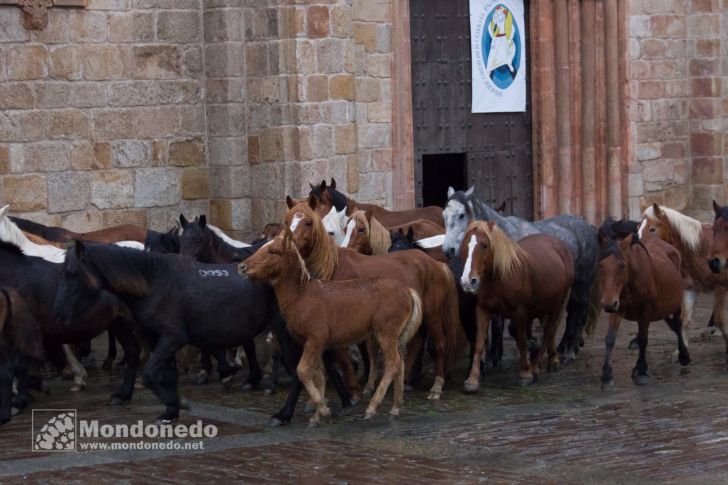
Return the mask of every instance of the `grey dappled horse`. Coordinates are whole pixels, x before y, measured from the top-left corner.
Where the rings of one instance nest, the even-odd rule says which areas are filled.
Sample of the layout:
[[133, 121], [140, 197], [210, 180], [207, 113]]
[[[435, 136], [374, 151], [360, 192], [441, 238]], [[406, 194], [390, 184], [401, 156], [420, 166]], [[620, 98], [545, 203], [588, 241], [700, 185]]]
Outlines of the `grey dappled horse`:
[[474, 187], [470, 187], [467, 191], [455, 191], [451, 186], [448, 190], [448, 201], [443, 213], [446, 229], [443, 251], [449, 258], [458, 254], [463, 237], [470, 222], [474, 220], [494, 221], [512, 239], [517, 241], [529, 235], [541, 233], [552, 235], [565, 243], [575, 257], [576, 278], [571, 290], [567, 308], [566, 328], [558, 348], [563, 363], [572, 363], [578, 350], [583, 331], [587, 326], [595, 323], [599, 310], [598, 306], [591, 303], [592, 298], [598, 298], [598, 288], [597, 284], [599, 247], [596, 228], [589, 224], [583, 218], [567, 215], [561, 215], [540, 221], [532, 222], [513, 216], [504, 216], [474, 196]]

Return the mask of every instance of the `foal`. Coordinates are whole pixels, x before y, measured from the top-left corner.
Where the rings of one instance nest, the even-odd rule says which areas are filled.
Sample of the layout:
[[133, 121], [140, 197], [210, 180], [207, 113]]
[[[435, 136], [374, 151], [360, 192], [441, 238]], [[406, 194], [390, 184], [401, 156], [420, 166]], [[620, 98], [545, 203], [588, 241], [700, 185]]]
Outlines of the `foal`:
[[[555, 335], [575, 277], [574, 258], [565, 244], [552, 236], [540, 234], [525, 237], [517, 243], [508, 237], [494, 222], [474, 221], [468, 226], [461, 247], [461, 257], [466, 261], [461, 281], [464, 291], [478, 295], [476, 348], [470, 374], [465, 383], [466, 390], [478, 389], [480, 372], [479, 358], [483, 351], [489, 323], [494, 313], [510, 319], [515, 326], [517, 343], [520, 354], [520, 384], [528, 384], [537, 377], [547, 347], [550, 364], [558, 364], [555, 342]], [[534, 318], [539, 318], [543, 326], [543, 339], [534, 359], [529, 364], [527, 333]]]
[[608, 236], [613, 222], [607, 221], [600, 230], [600, 241], [603, 247], [599, 263], [601, 287], [601, 305], [609, 315], [609, 328], [605, 341], [606, 351], [601, 380], [603, 389], [611, 388], [614, 384], [611, 358], [621, 320], [625, 318], [638, 322], [639, 357], [632, 373], [634, 384], [643, 385], [649, 383], [649, 376], [647, 372], [646, 351], [649, 323], [664, 319], [678, 337], [679, 360], [682, 365], [686, 365], [691, 361], [681, 332], [680, 309], [684, 286], [680, 272], [681, 256], [675, 248], [656, 237], [649, 238], [643, 243], [634, 233], [621, 240], [615, 240], [618, 235]]
[[384, 375], [366, 410], [365, 419], [373, 417], [390, 384], [394, 380], [394, 398], [390, 416], [395, 417], [399, 415], [403, 397], [404, 373], [403, 348], [419, 328], [422, 319], [421, 300], [412, 288], [403, 288], [397, 281], [386, 279], [351, 280], [334, 282], [317, 280], [311, 283], [311, 277], [300, 254], [293, 243], [291, 231], [287, 230], [239, 266], [240, 273], [258, 280], [268, 281], [273, 287], [289, 331], [295, 340], [303, 344], [303, 354], [297, 367], [297, 375], [304, 385], [317, 409], [310, 423], [315, 426], [322, 416], [330, 416], [330, 411], [321, 391], [314, 382], [314, 373], [320, 366], [323, 352], [329, 347], [343, 347], [360, 342], [369, 336], [374, 336], [382, 350], [384, 361]]

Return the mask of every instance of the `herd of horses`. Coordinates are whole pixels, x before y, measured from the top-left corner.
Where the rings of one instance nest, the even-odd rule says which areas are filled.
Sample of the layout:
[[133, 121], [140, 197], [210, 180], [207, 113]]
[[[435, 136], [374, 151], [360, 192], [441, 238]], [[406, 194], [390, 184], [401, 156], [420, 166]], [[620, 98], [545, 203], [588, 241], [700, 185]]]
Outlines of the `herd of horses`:
[[[640, 352], [631, 377], [638, 386], [649, 382], [646, 354], [649, 324], [663, 319], [677, 336], [675, 362], [690, 364], [688, 333], [697, 292], [714, 293], [713, 325], [722, 332], [728, 357], [728, 331], [724, 319], [728, 249], [728, 209], [714, 202], [715, 222], [707, 225], [662, 205], [646, 206], [641, 222], [607, 219], [598, 229], [577, 216], [562, 215], [535, 222], [505, 215], [476, 198], [473, 187], [463, 192], [449, 188], [446, 206], [397, 211], [356, 202], [337, 190], [334, 179], [313, 186], [305, 200], [286, 199], [288, 210], [281, 224], [270, 224], [251, 244], [234, 240], [200, 216], [191, 221], [182, 216], [167, 233], [126, 225], [82, 234], [9, 216], [7, 206], [0, 213], [0, 425], [28, 406], [30, 389], [47, 390], [44, 369], [71, 370], [74, 392], [87, 386], [87, 374], [79, 359], [93, 337], [109, 332], [109, 352], [104, 368], [114, 365], [117, 341], [123, 349], [123, 380], [109, 402], [116, 405], [131, 401], [141, 363], [144, 383], [166, 407], [158, 419], [166, 424], [179, 418], [178, 353], [186, 345], [200, 349], [200, 383], [208, 379], [214, 357], [221, 381], [228, 386], [238, 367], [231, 359], [233, 348], [244, 351], [249, 369], [243, 389], [259, 389], [264, 374], [256, 356], [256, 338], [269, 332], [275, 337], [274, 368], [281, 364], [292, 378], [285, 404], [271, 419], [273, 426], [290, 422], [302, 389], [308, 391], [312, 426], [331, 413], [324, 393], [329, 380], [341, 399], [341, 414], [348, 414], [364, 395], [372, 395], [364, 417], [372, 418], [391, 384], [394, 390], [390, 418], [400, 415], [406, 385], [415, 385], [422, 376], [425, 355], [432, 359], [435, 377], [427, 399], [442, 399], [444, 385], [459, 356], [469, 347], [469, 372], [462, 389], [470, 394], [479, 388], [483, 366], [501, 362], [505, 329], [515, 339], [520, 356], [518, 384], [531, 384], [540, 374], [574, 362], [603, 309], [610, 316], [601, 381], [603, 389], [613, 386], [612, 353], [623, 318], [639, 324], [634, 344]], [[565, 330], [557, 346], [557, 331], [565, 314]], [[534, 320], [540, 321], [540, 340], [533, 333]]]

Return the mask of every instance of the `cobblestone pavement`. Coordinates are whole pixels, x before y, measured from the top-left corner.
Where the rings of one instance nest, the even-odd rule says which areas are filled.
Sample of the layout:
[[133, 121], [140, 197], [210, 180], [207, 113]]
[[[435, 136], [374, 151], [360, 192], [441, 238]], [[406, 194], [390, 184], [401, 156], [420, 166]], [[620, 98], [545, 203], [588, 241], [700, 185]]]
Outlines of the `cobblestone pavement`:
[[[724, 483], [728, 481], [728, 411], [725, 405], [728, 383], [722, 339], [703, 331], [708, 318], [707, 298], [702, 298], [691, 334], [692, 363], [687, 369], [669, 362], [676, 340], [664, 323], [656, 323], [651, 330], [648, 358], [652, 382], [646, 387], [635, 387], [629, 377], [637, 352], [627, 349], [627, 342], [636, 332], [636, 325], [624, 322], [615, 353], [615, 390], [602, 392], [599, 384], [606, 320], [603, 316], [595, 336], [589, 339], [576, 364], [541, 377], [538, 383], [524, 388], [516, 387], [516, 348], [508, 337], [504, 368], [487, 372], [478, 395], [461, 394], [464, 361], [447, 387], [442, 402], [428, 402], [422, 389], [407, 395], [401, 420], [391, 424], [386, 417], [389, 401], [383, 403], [382, 414], [369, 423], [362, 420], [363, 404], [351, 416], [326, 418], [318, 429], [308, 429], [302, 403], [291, 425], [274, 429], [265, 426], [268, 416], [282, 406], [284, 391], [267, 397], [260, 391], [225, 390], [216, 382], [202, 386], [192, 385], [192, 376], [182, 376], [181, 393], [191, 406], [181, 417], [181, 423], [192, 424], [198, 420], [218, 426], [219, 436], [203, 440], [204, 450], [90, 451], [60, 453], [31, 451], [31, 413], [29, 409], [0, 429], [0, 483], [93, 483], [108, 479], [127, 483], [232, 480], [245, 483], [407, 483], [411, 482], [490, 483], [534, 482], [545, 483]], [[111, 407], [105, 403], [120, 377], [120, 371], [107, 372], [96, 365], [89, 366], [89, 389], [69, 394], [70, 381], [52, 381], [50, 395], [36, 394], [31, 408], [76, 408], [81, 419], [98, 419], [101, 424], [135, 423], [141, 419], [150, 424], [162, 409], [150, 391], [138, 390], [131, 406]], [[97, 345], [96, 356], [104, 353]]]

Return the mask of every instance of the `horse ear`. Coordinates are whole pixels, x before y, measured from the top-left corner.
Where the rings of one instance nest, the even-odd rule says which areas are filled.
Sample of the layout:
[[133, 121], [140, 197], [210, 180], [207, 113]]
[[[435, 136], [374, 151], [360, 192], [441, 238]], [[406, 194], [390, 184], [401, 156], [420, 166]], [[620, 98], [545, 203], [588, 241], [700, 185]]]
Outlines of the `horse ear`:
[[8, 212], [9, 210], [9, 207], [11, 206], [7, 205], [0, 209], [0, 218], [5, 216]]
[[495, 221], [487, 221], [487, 223], [488, 227], [492, 230], [495, 226], [496, 225]]
[[404, 236], [404, 233], [402, 228], [401, 227], [397, 229], [396, 233], [401, 236]]
[[652, 207], [654, 212], [655, 216], [659, 218], [663, 218], [664, 216], [664, 214], [657, 203], [653, 203]]
[[407, 241], [411, 243], [414, 242], [414, 232], [412, 226], [409, 226], [406, 236]]
[[498, 213], [504, 213], [506, 208], [506, 201], [504, 200], [502, 204], [496, 209]]
[[200, 226], [204, 229], [206, 226], [206, 215], [202, 214], [204, 215], [200, 215], [199, 220], [199, 222]]
[[291, 195], [287, 195], [286, 198], [286, 202], [287, 206], [289, 209], [293, 208], [295, 204], [293, 200], [290, 196]]
[[472, 185], [465, 193], [465, 195], [469, 197], [473, 195], [474, 193], [474, 185]]
[[312, 184], [309, 181], [309, 185], [311, 190], [312, 191], [316, 190], [316, 186]]
[[365, 216], [368, 221], [371, 221], [373, 214], [373, 210], [371, 209], [367, 209], [365, 212]]
[[313, 210], [315, 210], [317, 205], [317, 201], [316, 197], [312, 194], [310, 194], [308, 198], [308, 203], [309, 207]]
[[447, 197], [448, 199], [452, 197], [454, 195], [455, 191], [455, 190], [452, 186], [448, 186], [447, 193]]
[[331, 181], [329, 187], [331, 189], [336, 189], [336, 182], [334, 178], [332, 177], [331, 176]]
[[722, 209], [718, 203], [714, 200], [712, 202], [714, 211], [716, 217], [720, 216], [720, 214]]
[[188, 221], [187, 220], [182, 213], [181, 215], [180, 213], [179, 220], [180, 224], [183, 229], [188, 225]]
[[323, 179], [320, 185], [320, 187], [321, 191], [325, 191], [326, 187], [327, 188], [325, 179], [324, 181]]
[[624, 252], [629, 248], [633, 241], [633, 234], [630, 233], [629, 235], [619, 242], [619, 246], [621, 251]]

